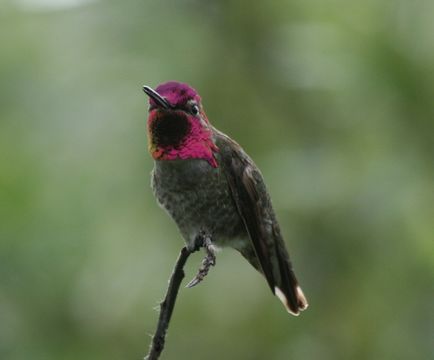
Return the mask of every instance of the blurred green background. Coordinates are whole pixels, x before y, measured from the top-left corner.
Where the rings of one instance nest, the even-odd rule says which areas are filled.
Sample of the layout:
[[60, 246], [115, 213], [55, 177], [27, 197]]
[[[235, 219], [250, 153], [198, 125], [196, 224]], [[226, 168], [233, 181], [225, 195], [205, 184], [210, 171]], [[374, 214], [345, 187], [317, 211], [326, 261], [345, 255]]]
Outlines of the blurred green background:
[[[434, 1], [390, 1], [228, 1], [1, 0], [0, 9], [0, 359], [141, 359], [145, 354], [158, 317], [155, 308], [164, 293], [171, 269], [183, 242], [174, 224], [154, 202], [148, 178], [153, 165], [146, 149], [147, 102], [140, 87], [174, 79], [192, 84], [201, 94], [209, 117], [215, 126], [235, 138], [257, 162], [267, 182], [300, 280], [311, 307], [298, 318], [287, 315], [264, 281], [235, 251], [227, 249], [220, 253], [217, 264], [204, 283], [193, 289], [181, 289], [162, 359], [434, 359], [434, 193], [433, 184], [434, 125]], [[202, 257], [197, 253], [187, 263], [187, 280], [194, 276]]]

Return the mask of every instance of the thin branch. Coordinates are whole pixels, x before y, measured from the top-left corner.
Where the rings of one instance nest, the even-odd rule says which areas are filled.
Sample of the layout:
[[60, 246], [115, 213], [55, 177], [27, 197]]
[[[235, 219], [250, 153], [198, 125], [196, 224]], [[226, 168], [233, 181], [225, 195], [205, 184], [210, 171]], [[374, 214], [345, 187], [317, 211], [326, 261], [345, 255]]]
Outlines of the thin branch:
[[179, 289], [181, 283], [185, 275], [183, 268], [187, 260], [191, 253], [186, 247], [182, 247], [181, 251], [174, 267], [173, 272], [170, 278], [168, 288], [164, 299], [160, 304], [160, 311], [157, 329], [152, 339], [150, 348], [145, 360], [157, 360], [160, 356], [165, 344], [165, 339]]

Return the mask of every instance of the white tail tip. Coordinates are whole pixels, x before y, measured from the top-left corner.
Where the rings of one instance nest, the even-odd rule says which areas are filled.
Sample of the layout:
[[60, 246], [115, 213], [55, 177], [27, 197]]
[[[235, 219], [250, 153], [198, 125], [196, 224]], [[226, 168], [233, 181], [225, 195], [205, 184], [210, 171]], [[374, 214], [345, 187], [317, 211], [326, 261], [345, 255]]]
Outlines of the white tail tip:
[[[287, 297], [285, 295], [281, 290], [281, 289], [276, 286], [274, 289], [276, 295], [283, 304], [288, 312], [295, 316], [299, 316], [299, 312], [295, 312], [290, 308]], [[296, 289], [296, 294], [298, 305], [298, 309], [301, 311], [305, 310], [308, 306], [308, 304], [303, 292], [299, 286], [297, 284]]]

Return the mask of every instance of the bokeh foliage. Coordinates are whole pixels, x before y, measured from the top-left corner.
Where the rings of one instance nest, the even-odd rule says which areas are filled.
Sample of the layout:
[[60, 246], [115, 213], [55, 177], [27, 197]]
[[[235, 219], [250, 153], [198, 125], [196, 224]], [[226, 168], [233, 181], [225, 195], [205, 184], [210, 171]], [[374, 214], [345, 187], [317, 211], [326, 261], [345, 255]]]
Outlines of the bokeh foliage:
[[[272, 297], [263, 279], [236, 253], [228, 248], [219, 255], [218, 265], [201, 286], [180, 292], [163, 359], [429, 359], [434, 355], [434, 193], [433, 189], [434, 121], [434, 1], [322, 1], [308, 0], [276, 1], [16, 0], [2, 0], [0, 10], [0, 359], [140, 359], [145, 353], [158, 316], [154, 309], [161, 297], [182, 241], [173, 223], [155, 203], [148, 184], [152, 162], [146, 151], [145, 124], [147, 106], [141, 84], [155, 85], [170, 78], [190, 83], [201, 93], [207, 113], [214, 125], [239, 141], [263, 171], [303, 288], [310, 301], [310, 308], [298, 318], [287, 316], [278, 300]], [[201, 260], [199, 253], [189, 260], [187, 276], [192, 278]]]

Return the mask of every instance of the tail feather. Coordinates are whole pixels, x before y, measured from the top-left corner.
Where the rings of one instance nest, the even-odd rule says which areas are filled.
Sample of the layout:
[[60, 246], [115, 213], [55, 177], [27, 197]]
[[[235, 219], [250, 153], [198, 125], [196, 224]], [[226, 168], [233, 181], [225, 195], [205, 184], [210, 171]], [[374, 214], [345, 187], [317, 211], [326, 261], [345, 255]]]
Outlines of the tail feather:
[[[274, 267], [274, 273], [278, 272], [274, 278], [276, 279], [274, 285], [271, 289], [283, 304], [288, 312], [296, 316], [308, 307], [308, 303], [304, 294], [298, 283], [290, 263], [286, 252], [277, 252], [278, 266]], [[263, 271], [257, 257], [256, 256], [252, 247], [242, 247], [239, 251], [253, 267], [263, 274]]]
[[291, 299], [292, 295], [289, 296], [284, 293], [283, 292], [280, 288], [276, 286], [274, 289], [275, 294], [283, 304], [288, 312], [295, 316], [299, 315], [301, 311], [305, 310], [308, 306], [308, 304], [303, 292], [301, 288], [297, 285], [295, 289], [295, 294], [297, 301], [297, 305], [295, 308], [294, 305], [290, 303], [289, 299]]
[[[283, 304], [288, 312], [296, 316], [298, 316], [300, 312], [304, 310], [308, 307], [308, 303], [304, 294], [298, 283], [286, 252], [283, 253], [278, 251], [277, 256], [279, 266], [280, 278], [274, 289], [275, 294]], [[287, 256], [283, 256], [284, 253]]]

